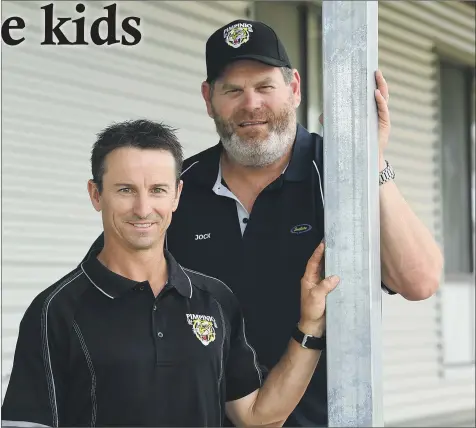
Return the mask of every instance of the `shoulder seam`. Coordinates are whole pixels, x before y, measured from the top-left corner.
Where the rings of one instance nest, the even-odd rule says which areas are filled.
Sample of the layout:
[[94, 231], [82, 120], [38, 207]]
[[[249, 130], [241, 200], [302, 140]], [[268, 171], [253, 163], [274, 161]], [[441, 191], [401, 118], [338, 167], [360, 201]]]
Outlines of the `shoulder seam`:
[[196, 161], [193, 163], [183, 171], [181, 171], [183, 172], [179, 175], [182, 176], [188, 171], [195, 165], [200, 162], [198, 161]]
[[228, 291], [234, 295], [233, 291], [222, 281], [220, 279], [207, 275], [200, 272], [195, 271], [191, 269], [183, 267], [183, 269], [198, 275], [200, 275], [207, 278], [215, 280], [225, 286], [225, 287]]
[[43, 357], [45, 369], [45, 373], [49, 391], [49, 396], [52, 413], [52, 420], [54, 428], [59, 426], [59, 420], [56, 395], [55, 384], [51, 361], [48, 338], [48, 314], [49, 306], [54, 297], [67, 286], [84, 273], [80, 270], [76, 269], [67, 277], [48, 295], [43, 304], [43, 308], [41, 314], [41, 328], [42, 338], [41, 338], [43, 350]]
[[75, 320], [73, 320], [73, 327], [75, 331], [81, 346], [87, 364], [90, 371], [91, 377], [91, 404], [92, 410], [91, 423], [91, 427], [95, 427], [96, 425], [97, 408], [96, 393], [96, 376], [94, 368], [90, 354], [83, 336], [79, 326]]
[[178, 264], [179, 266], [187, 277], [189, 281], [190, 287], [190, 298], [192, 298], [193, 292], [193, 287], [192, 282], [190, 278], [185, 271], [185, 269], [179, 264]]
[[323, 206], [324, 208], [324, 199], [323, 190], [323, 186], [321, 178], [321, 175], [317, 166], [315, 160], [313, 160], [313, 164], [317, 173], [318, 176], [320, 193]]

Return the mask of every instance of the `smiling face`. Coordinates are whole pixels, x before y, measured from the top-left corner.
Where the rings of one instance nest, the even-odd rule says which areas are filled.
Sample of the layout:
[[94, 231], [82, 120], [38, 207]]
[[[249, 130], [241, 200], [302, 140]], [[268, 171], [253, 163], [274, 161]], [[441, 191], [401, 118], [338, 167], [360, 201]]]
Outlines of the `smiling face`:
[[97, 211], [102, 212], [105, 241], [118, 245], [129, 250], [143, 251], [157, 248], [162, 246], [167, 228], [170, 224], [173, 213], [177, 208], [182, 186], [182, 182], [176, 187], [176, 167], [174, 158], [170, 152], [164, 150], [123, 147], [110, 152], [106, 158], [102, 192], [100, 194], [94, 182], [89, 181], [88, 188], [92, 202]]
[[300, 103], [299, 75], [296, 70], [289, 85], [285, 82], [283, 74], [279, 68], [263, 64], [259, 62], [246, 60], [236, 62], [229, 66], [215, 83], [212, 91], [207, 83], [202, 84], [202, 93], [206, 102], [209, 116], [214, 119], [217, 131], [225, 149], [232, 159], [242, 165], [258, 167], [268, 165], [276, 161], [283, 156], [293, 143], [296, 130], [296, 109]]

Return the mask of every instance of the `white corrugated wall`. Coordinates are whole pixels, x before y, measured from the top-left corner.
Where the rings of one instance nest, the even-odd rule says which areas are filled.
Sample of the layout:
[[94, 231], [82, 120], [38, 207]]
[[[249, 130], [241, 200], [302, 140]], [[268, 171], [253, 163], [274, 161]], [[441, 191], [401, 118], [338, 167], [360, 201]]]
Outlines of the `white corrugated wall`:
[[[117, 2], [120, 16], [140, 16], [143, 41], [135, 47], [40, 47], [43, 2], [2, 2], [2, 18], [17, 15], [27, 18], [26, 42], [16, 47], [2, 46], [2, 156], [3, 160], [2, 347], [2, 398], [8, 379], [20, 318], [32, 297], [76, 265], [100, 229], [99, 219], [88, 201], [86, 182], [89, 177], [89, 152], [95, 133], [109, 122], [143, 116], [176, 125], [188, 155], [217, 142], [213, 122], [207, 117], [200, 93], [200, 84], [205, 74], [204, 47], [206, 38], [216, 27], [246, 13], [246, 2], [164, 2], [122, 2]], [[387, 155], [397, 171], [397, 184], [417, 214], [441, 241], [440, 184], [435, 160], [438, 156], [438, 93], [436, 44], [439, 50], [474, 65], [474, 10], [460, 2], [416, 2], [393, 1], [379, 3], [379, 61], [391, 90], [392, 136]], [[437, 414], [474, 408], [474, 378], [451, 380], [442, 376], [438, 296], [423, 302], [407, 302], [397, 296], [384, 296], [384, 389], [385, 418], [387, 425]], [[56, 16], [76, 16], [75, 2], [55, 2]], [[84, 2], [89, 22], [100, 15], [103, 7], [111, 2]]]
[[[440, 54], [451, 57], [474, 67], [475, 57], [475, 12], [473, 7], [456, 1], [439, 2], [427, 1], [386, 1], [379, 3], [379, 64], [389, 84], [392, 128], [391, 140], [387, 150], [387, 157], [396, 169], [398, 186], [416, 213], [432, 231], [438, 240], [442, 243], [441, 198], [441, 186], [438, 167], [440, 153], [439, 144], [439, 101], [438, 62]], [[456, 413], [474, 409], [475, 403], [475, 385], [474, 376], [463, 376], [458, 379], [445, 377], [441, 359], [442, 342], [440, 320], [439, 296], [420, 302], [408, 302], [398, 297], [384, 295], [384, 398], [385, 418], [387, 425], [414, 419], [421, 419], [447, 413]]]
[[[179, 128], [179, 135], [188, 156], [217, 142], [213, 121], [208, 118], [199, 87], [205, 76], [205, 43], [208, 36], [216, 29], [234, 19], [246, 16], [246, 1], [195, 2], [191, 1], [118, 1], [117, 33], [120, 38], [122, 19], [128, 16], [141, 17], [142, 40], [137, 46], [41, 46], [43, 31], [43, 12], [40, 8], [48, 2], [24, 1], [3, 1], [2, 6], [2, 21], [11, 16], [21, 16], [26, 20], [25, 42], [16, 47], [2, 46], [2, 208], [3, 212], [2, 285], [2, 400], [8, 382], [20, 319], [33, 297], [75, 267], [101, 230], [99, 216], [90, 204], [86, 184], [90, 176], [89, 162], [90, 150], [97, 132], [112, 122], [141, 117], [162, 121]], [[86, 17], [87, 29], [93, 20], [107, 14], [102, 8], [113, 2], [85, 1], [86, 13], [80, 14], [75, 11], [76, 2], [56, 2], [54, 8], [56, 17]]]

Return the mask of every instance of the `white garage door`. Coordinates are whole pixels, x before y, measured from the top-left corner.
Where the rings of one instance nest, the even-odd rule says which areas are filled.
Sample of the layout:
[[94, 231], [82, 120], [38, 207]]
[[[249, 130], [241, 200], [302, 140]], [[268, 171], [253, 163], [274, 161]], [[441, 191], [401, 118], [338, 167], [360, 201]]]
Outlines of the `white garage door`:
[[[243, 1], [197, 2], [179, 1], [117, 2], [117, 36], [122, 37], [121, 21], [128, 16], [140, 17], [141, 42], [134, 46], [42, 46], [44, 13], [41, 7], [48, 2], [4, 1], [2, 5], [2, 21], [10, 16], [19, 16], [25, 19], [24, 42], [16, 47], [2, 46], [2, 157], [3, 165], [2, 332], [2, 401], [9, 376], [21, 317], [34, 296], [75, 267], [101, 230], [100, 219], [90, 204], [86, 188], [90, 174], [89, 157], [95, 134], [111, 122], [142, 117], [161, 121], [179, 128], [179, 135], [188, 156], [217, 142], [212, 121], [208, 118], [200, 92], [200, 85], [205, 75], [205, 41], [216, 28], [234, 19], [245, 16], [247, 3]], [[88, 30], [94, 20], [108, 13], [102, 8], [113, 3], [98, 1], [81, 2], [87, 7], [81, 15], [74, 9], [77, 2], [56, 2], [54, 6], [55, 17], [86, 18], [86, 40], [90, 41]], [[69, 22], [61, 27], [66, 36], [72, 36], [73, 25]], [[21, 33], [17, 30], [11, 33], [16, 37]]]

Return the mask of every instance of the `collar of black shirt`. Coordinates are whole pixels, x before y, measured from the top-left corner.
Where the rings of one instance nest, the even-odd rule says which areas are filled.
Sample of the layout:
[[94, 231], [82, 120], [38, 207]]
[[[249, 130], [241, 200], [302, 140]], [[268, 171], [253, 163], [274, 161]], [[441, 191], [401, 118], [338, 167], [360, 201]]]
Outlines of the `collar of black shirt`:
[[[80, 265], [83, 271], [92, 284], [104, 294], [112, 299], [118, 298], [137, 287], [148, 285], [146, 281], [143, 282], [135, 281], [120, 275], [110, 270], [97, 259], [97, 256], [102, 249], [92, 249], [85, 261]], [[164, 254], [166, 259], [168, 270], [168, 276], [167, 287], [174, 287], [183, 297], [191, 298], [193, 293], [192, 283], [189, 277], [168, 250], [164, 249]]]

